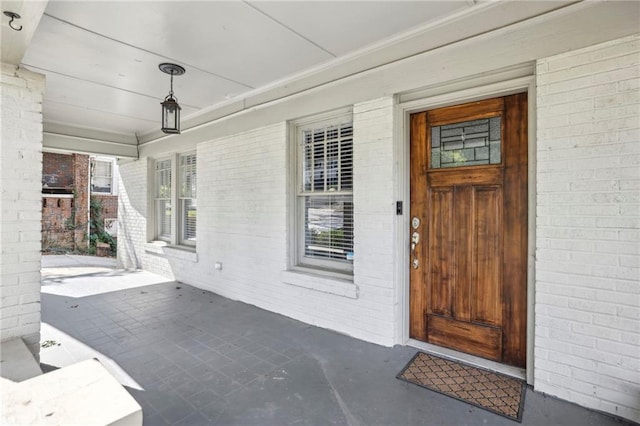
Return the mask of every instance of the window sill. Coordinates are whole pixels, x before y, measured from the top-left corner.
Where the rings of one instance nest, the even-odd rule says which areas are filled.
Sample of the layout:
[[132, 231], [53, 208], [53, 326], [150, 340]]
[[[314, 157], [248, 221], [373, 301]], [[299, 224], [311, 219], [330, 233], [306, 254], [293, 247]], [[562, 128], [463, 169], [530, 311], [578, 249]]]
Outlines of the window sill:
[[72, 198], [75, 196], [72, 194], [57, 194], [43, 193], [42, 196], [42, 198]]
[[144, 250], [148, 253], [170, 257], [186, 261], [197, 263], [198, 259], [196, 248], [187, 246], [174, 246], [162, 241], [152, 241], [144, 245]]
[[281, 279], [284, 283], [325, 293], [328, 293], [348, 298], [354, 299], [358, 299], [358, 290], [356, 285], [354, 284], [352, 276], [345, 275], [342, 277], [319, 276], [317, 271], [305, 269], [306, 270], [289, 270], [281, 271]]

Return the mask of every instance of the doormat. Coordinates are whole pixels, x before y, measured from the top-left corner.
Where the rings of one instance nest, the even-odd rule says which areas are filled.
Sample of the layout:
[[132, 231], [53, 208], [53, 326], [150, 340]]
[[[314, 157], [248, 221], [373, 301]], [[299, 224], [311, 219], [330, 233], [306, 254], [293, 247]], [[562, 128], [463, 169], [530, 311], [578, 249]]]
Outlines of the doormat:
[[525, 382], [505, 375], [421, 352], [418, 352], [396, 377], [401, 380], [435, 391], [516, 421], [521, 422], [524, 403], [525, 389]]

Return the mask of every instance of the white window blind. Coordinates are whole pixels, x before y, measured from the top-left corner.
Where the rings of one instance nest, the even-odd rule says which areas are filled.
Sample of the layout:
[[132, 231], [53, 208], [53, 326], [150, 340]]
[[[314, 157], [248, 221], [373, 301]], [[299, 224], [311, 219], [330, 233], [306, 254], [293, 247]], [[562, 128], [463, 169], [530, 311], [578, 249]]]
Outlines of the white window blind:
[[155, 201], [157, 234], [157, 238], [163, 240], [170, 241], [172, 234], [172, 205], [171, 201], [172, 183], [171, 160], [162, 160], [156, 162], [155, 180], [156, 191], [155, 189]]
[[350, 120], [301, 127], [298, 132], [299, 142], [299, 188], [297, 205], [299, 221], [299, 244], [297, 264], [302, 265], [316, 266], [340, 270], [352, 270], [353, 250], [353, 128]]
[[186, 154], [180, 156], [180, 186], [179, 199], [181, 216], [180, 220], [181, 224], [181, 236], [180, 234], [181, 243], [192, 245], [196, 243], [196, 236], [197, 192], [196, 153]]

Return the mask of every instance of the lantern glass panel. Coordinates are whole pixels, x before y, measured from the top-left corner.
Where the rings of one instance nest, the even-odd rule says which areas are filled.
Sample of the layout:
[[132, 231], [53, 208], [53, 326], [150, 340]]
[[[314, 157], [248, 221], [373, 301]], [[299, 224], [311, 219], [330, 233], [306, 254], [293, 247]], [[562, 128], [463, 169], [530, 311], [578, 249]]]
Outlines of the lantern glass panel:
[[180, 107], [175, 100], [169, 99], [162, 103], [163, 114], [162, 115], [162, 131], [166, 133], [180, 133], [179, 125], [180, 115]]

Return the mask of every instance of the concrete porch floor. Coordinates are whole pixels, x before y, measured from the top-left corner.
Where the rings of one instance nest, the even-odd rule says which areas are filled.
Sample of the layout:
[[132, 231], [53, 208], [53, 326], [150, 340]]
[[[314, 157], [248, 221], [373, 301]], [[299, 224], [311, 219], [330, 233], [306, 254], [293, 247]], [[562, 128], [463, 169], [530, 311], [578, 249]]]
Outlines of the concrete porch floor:
[[[112, 261], [80, 256], [43, 256], [41, 362], [46, 370], [97, 357], [120, 381], [143, 407], [144, 425], [292, 425], [508, 425], [518, 423], [431, 391], [397, 380], [395, 376], [418, 350], [410, 347], [385, 348], [315, 327], [146, 272], [116, 270]], [[600, 426], [626, 424], [619, 420], [527, 389], [522, 425], [567, 425]]]

